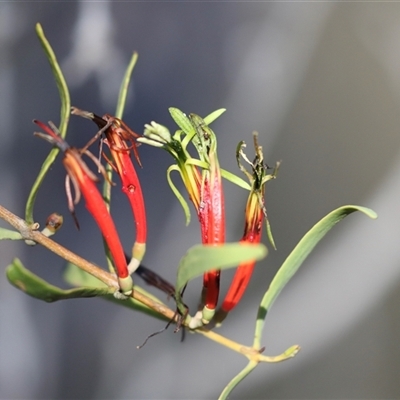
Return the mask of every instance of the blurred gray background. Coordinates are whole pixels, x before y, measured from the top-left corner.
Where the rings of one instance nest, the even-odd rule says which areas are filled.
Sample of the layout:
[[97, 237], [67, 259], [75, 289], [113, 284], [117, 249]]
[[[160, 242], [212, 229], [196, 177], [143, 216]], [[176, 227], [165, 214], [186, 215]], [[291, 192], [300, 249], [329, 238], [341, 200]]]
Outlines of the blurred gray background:
[[[259, 263], [245, 297], [218, 331], [244, 344], [251, 344], [257, 306], [274, 273], [303, 234], [326, 213], [343, 204], [363, 204], [379, 212], [376, 222], [356, 213], [330, 232], [279, 297], [267, 319], [263, 340], [268, 355], [278, 354], [295, 343], [303, 348], [295, 358], [280, 364], [261, 365], [233, 392], [231, 399], [400, 398], [400, 150], [400, 3], [154, 2], [9, 2], [0, 4], [0, 203], [23, 217], [25, 200], [50, 146], [33, 137], [32, 118], [59, 123], [59, 103], [57, 90], [47, 61], [34, 32], [35, 22], [41, 22], [62, 66], [71, 91], [73, 105], [101, 114], [114, 112], [119, 84], [130, 56], [135, 49], [139, 55], [124, 119], [136, 132], [143, 132], [143, 125], [153, 120], [175, 129], [167, 110], [171, 105], [203, 116], [222, 106], [228, 110], [213, 126], [219, 138], [220, 162], [224, 168], [237, 173], [234, 151], [239, 139], [251, 143], [251, 132], [258, 129], [268, 164], [283, 160], [279, 178], [267, 187], [268, 210], [278, 250]], [[9, 285], [2, 273], [0, 280], [0, 399], [214, 399], [232, 377], [244, 367], [246, 359], [198, 335], [188, 335], [182, 344], [172, 329], [150, 340], [142, 350], [135, 349], [150, 334], [165, 324], [98, 299], [72, 300], [49, 305], [28, 297]], [[139, 171], [146, 200], [149, 225], [148, 252], [144, 262], [174, 282], [177, 263], [187, 248], [200, 241], [197, 220], [185, 229], [183, 213], [167, 184], [165, 170], [173, 162], [167, 153], [141, 145], [140, 154], [144, 168]], [[76, 208], [82, 231], [77, 232], [68, 213], [63, 184], [64, 172], [59, 159], [48, 175], [36, 202], [35, 219], [42, 224], [53, 210], [65, 215], [65, 225], [55, 239], [81, 255], [104, 266], [101, 237], [82, 203]], [[2, 269], [17, 255], [28, 268], [60, 286], [63, 261], [41, 248], [10, 242], [0, 244]], [[241, 238], [246, 193], [226, 182], [228, 241]], [[122, 194], [115, 189], [112, 211], [127, 249], [134, 235], [129, 208]], [[95, 130], [87, 120], [71, 119], [68, 142], [81, 147]], [[186, 301], [195, 307], [201, 280], [188, 286]], [[229, 283], [231, 272], [223, 273], [223, 291]]]

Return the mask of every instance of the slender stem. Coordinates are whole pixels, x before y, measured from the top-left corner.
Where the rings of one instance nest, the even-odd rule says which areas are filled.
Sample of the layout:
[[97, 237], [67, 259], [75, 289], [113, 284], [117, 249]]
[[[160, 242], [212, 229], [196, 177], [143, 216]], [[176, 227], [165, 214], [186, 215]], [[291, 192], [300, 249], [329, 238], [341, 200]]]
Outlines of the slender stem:
[[251, 361], [258, 362], [256, 363], [262, 362], [273, 363], [285, 361], [287, 359], [295, 356], [300, 349], [301, 348], [297, 345], [292, 346], [281, 354], [276, 356], [268, 356], [261, 354], [260, 350], [253, 347], [248, 347], [234, 341], [216, 333], [204, 327], [201, 327], [197, 329], [196, 328], [195, 332], [201, 334], [209, 339], [214, 341], [224, 346], [245, 356]]
[[200, 334], [232, 350], [244, 355], [251, 360], [255, 358], [258, 359], [260, 355], [259, 351], [253, 348], [243, 345], [225, 337], [214, 332], [204, 327], [197, 328], [195, 332]]

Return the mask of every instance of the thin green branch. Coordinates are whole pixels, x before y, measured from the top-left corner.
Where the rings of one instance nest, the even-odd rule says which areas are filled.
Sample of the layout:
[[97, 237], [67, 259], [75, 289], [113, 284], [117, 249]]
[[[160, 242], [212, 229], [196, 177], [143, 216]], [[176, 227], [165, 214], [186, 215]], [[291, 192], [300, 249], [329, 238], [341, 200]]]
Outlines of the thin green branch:
[[[61, 103], [61, 110], [59, 130], [62, 138], [65, 138], [70, 114], [70, 108], [71, 108], [69, 91], [53, 50], [46, 38], [39, 22], [36, 26], [36, 32], [43, 47], [49, 62], [58, 87]], [[39, 189], [47, 173], [59, 152], [59, 149], [53, 148], [49, 153], [42, 165], [39, 173], [33, 185], [27, 200], [25, 211], [25, 218], [28, 224], [30, 225], [34, 223], [33, 210], [36, 197]]]

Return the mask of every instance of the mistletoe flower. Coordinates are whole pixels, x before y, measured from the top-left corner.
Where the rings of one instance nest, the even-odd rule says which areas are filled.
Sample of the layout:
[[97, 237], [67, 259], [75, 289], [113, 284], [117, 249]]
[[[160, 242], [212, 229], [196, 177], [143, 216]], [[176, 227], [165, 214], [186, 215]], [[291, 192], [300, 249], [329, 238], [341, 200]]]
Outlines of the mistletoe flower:
[[[217, 245], [225, 242], [225, 214], [221, 172], [217, 156], [217, 143], [215, 134], [200, 117], [194, 114], [190, 114], [189, 117], [197, 134], [193, 141], [202, 160], [208, 164], [208, 169], [203, 169], [202, 176], [201, 199], [201, 205], [197, 211], [200, 224], [203, 244], [212, 245]], [[220, 280], [220, 270], [213, 270], [204, 274], [203, 282], [204, 294], [204, 306], [201, 319], [203, 323], [208, 323], [213, 318], [218, 301]]]
[[[225, 219], [224, 202], [222, 186], [222, 178], [216, 151], [217, 145], [215, 133], [207, 126], [226, 110], [219, 110], [209, 115], [204, 120], [195, 114], [190, 114], [188, 118], [184, 113], [175, 108], [169, 108], [172, 117], [180, 128], [172, 138], [167, 128], [154, 122], [145, 126], [144, 137], [137, 139], [140, 142], [163, 148], [173, 156], [177, 163], [167, 169], [167, 177], [171, 188], [183, 207], [186, 217], [187, 225], [190, 220], [190, 213], [188, 205], [171, 180], [170, 175], [171, 171], [178, 171], [180, 174], [190, 198], [196, 210], [201, 229], [202, 242], [206, 245], [217, 245], [225, 242]], [[192, 328], [209, 322], [214, 315], [218, 300], [219, 292], [220, 270], [213, 270], [204, 274], [203, 283], [203, 296], [204, 307], [193, 320], [198, 321], [191, 324]], [[200, 159], [193, 159], [187, 149], [189, 143], [194, 144]]]
[[147, 225], [144, 201], [140, 183], [138, 178], [130, 156], [130, 151], [133, 151], [136, 159], [141, 167], [137, 151], [137, 145], [132, 141], [138, 137], [121, 119], [106, 114], [101, 118], [95, 114], [77, 109], [73, 107], [71, 113], [90, 119], [97, 124], [100, 130], [88, 145], [94, 142], [103, 132], [105, 135], [104, 143], [109, 147], [112, 157], [112, 161], [107, 158], [103, 152], [103, 155], [120, 177], [122, 184], [122, 190], [128, 198], [134, 216], [136, 228], [136, 240], [132, 248], [132, 255], [131, 260], [128, 266], [130, 273], [133, 273], [139, 266], [144, 256], [146, 249]]
[[195, 164], [195, 161], [185, 147], [190, 141], [185, 136], [184, 140], [181, 140], [182, 131], [178, 131], [172, 138], [169, 130], [165, 127], [153, 121], [149, 124], [145, 124], [144, 136], [137, 139], [138, 142], [145, 143], [153, 146], [162, 148], [170, 153], [177, 163], [169, 167], [167, 171], [167, 176], [168, 182], [172, 190], [178, 199], [184, 210], [186, 218], [186, 226], [190, 221], [190, 210], [185, 200], [171, 180], [170, 173], [177, 170], [180, 174], [189, 196], [189, 198], [197, 211], [200, 207], [201, 174]]
[[[259, 243], [261, 239], [263, 222], [265, 217], [267, 229], [267, 234], [273, 247], [275, 247], [267, 215], [265, 204], [265, 186], [267, 181], [276, 178], [276, 174], [280, 164], [278, 162], [272, 174], [267, 175], [263, 159], [262, 147], [258, 145], [257, 134], [255, 131], [254, 136], [254, 143], [256, 154], [254, 161], [251, 163], [242, 150], [246, 146], [244, 142], [240, 142], [237, 149], [237, 161], [240, 169], [248, 178], [251, 184], [251, 189], [248, 198], [245, 211], [245, 224], [244, 233], [241, 242], [246, 243]], [[240, 264], [237, 269], [232, 282], [221, 307], [222, 313], [224, 316], [236, 306], [245, 292], [251, 277], [255, 265], [255, 261]], [[251, 166], [252, 174], [249, 173], [242, 165], [240, 161], [240, 156]]]
[[[60, 149], [64, 154], [63, 163], [67, 173], [65, 184], [68, 201], [68, 207], [74, 217], [76, 223], [79, 228], [74, 212], [74, 205], [78, 203], [82, 195], [85, 200], [86, 207], [95, 220], [110, 250], [116, 270], [119, 284], [121, 292], [125, 295], [130, 295], [132, 292], [133, 284], [132, 279], [128, 271], [127, 264], [122, 246], [112, 218], [96, 185], [98, 178], [89, 169], [80, 156], [82, 152], [69, 146], [59, 135], [56, 127], [49, 121], [51, 129], [41, 122], [33, 121], [47, 133], [35, 133], [35, 135], [41, 137]], [[86, 150], [82, 151], [93, 160], [101, 171], [104, 173], [104, 169], [92, 154]], [[72, 198], [70, 185], [72, 181], [74, 188], [76, 198]]]

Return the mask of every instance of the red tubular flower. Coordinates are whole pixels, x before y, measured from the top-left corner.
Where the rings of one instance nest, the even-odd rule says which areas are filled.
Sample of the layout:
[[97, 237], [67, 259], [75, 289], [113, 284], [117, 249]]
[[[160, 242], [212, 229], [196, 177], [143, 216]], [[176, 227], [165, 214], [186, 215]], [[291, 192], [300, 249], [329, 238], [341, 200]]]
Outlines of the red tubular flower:
[[[264, 218], [263, 208], [259, 203], [259, 197], [253, 192], [251, 192], [248, 198], [246, 208], [246, 217], [244, 234], [240, 242], [249, 243], [260, 243], [262, 232], [262, 226]], [[229, 312], [238, 304], [246, 289], [251, 278], [255, 265], [255, 261], [251, 261], [239, 265], [236, 271], [232, 282], [226, 295], [221, 308], [225, 312]]]
[[[63, 163], [67, 171], [66, 182], [66, 188], [68, 200], [68, 208], [74, 216], [74, 205], [80, 200], [81, 194], [84, 198], [86, 207], [95, 220], [110, 250], [116, 270], [121, 291], [126, 295], [132, 294], [133, 282], [129, 273], [123, 249], [116, 229], [114, 223], [101, 195], [95, 183], [98, 182], [98, 178], [92, 173], [82, 159], [80, 151], [69, 146], [57, 133], [56, 127], [50, 123], [51, 129], [41, 122], [33, 121], [39, 126], [48, 134], [36, 133], [34, 134], [46, 140], [64, 152]], [[75, 199], [73, 200], [71, 195], [70, 186], [71, 180], [75, 190]], [[91, 153], [84, 151], [92, 160], [97, 161]], [[98, 167], [102, 169], [101, 165], [97, 162]]]
[[[278, 162], [273, 173], [269, 175], [266, 174], [266, 167], [263, 161], [262, 147], [258, 145], [257, 134], [254, 132], [254, 143], [256, 151], [256, 156], [253, 162], [249, 161], [243, 152], [244, 142], [239, 143], [237, 154], [237, 158], [239, 167], [248, 177], [252, 185], [246, 205], [245, 216], [245, 227], [243, 236], [240, 242], [255, 243], [260, 243], [262, 232], [262, 226], [265, 218], [267, 225], [267, 232], [272, 245], [275, 248], [268, 221], [266, 212], [264, 195], [265, 191], [265, 185], [268, 180], [275, 178], [279, 164]], [[255, 261], [243, 263], [238, 266], [230, 287], [222, 304], [221, 309], [223, 313], [227, 313], [233, 309], [238, 303], [246, 290], [254, 269]], [[251, 166], [253, 174], [248, 173], [241, 164], [239, 160], [240, 154]]]
[[[190, 114], [189, 117], [196, 131], [198, 139], [197, 149], [201, 149], [199, 153], [203, 160], [207, 162], [209, 166], [208, 170], [203, 171], [203, 181], [201, 189], [201, 201], [200, 206], [197, 210], [201, 229], [202, 240], [203, 244], [214, 245], [225, 243], [225, 218], [224, 199], [221, 173], [216, 151], [216, 138], [214, 133], [205, 123], [200, 117], [194, 114]], [[218, 301], [220, 284], [220, 270], [213, 270], [204, 274], [203, 282], [204, 292], [204, 307], [202, 313], [202, 322], [207, 323], [211, 320], [215, 313]]]
[[[226, 110], [218, 110], [204, 119], [194, 114], [187, 116], [181, 111], [175, 108], [169, 108], [171, 115], [180, 128], [172, 137], [168, 129], [154, 122], [145, 126], [144, 136], [138, 139], [139, 142], [163, 148], [169, 152], [175, 159], [178, 164], [170, 166], [167, 172], [168, 182], [181, 204], [185, 212], [187, 224], [190, 220], [190, 213], [188, 205], [173, 183], [170, 177], [171, 171], [178, 171], [183, 181], [190, 198], [196, 210], [201, 229], [202, 243], [206, 245], [218, 245], [225, 242], [225, 216], [221, 174], [216, 151], [217, 146], [215, 133], [207, 126]], [[205, 307], [192, 318], [190, 328], [195, 328], [209, 322], [214, 316], [219, 294], [220, 270], [214, 270], [204, 274], [202, 300]], [[193, 143], [199, 155], [200, 160], [192, 158], [186, 147], [189, 143]]]
[[130, 151], [132, 149], [140, 166], [141, 164], [137, 153], [136, 144], [132, 141], [139, 136], [135, 133], [121, 120], [106, 113], [103, 117], [72, 107], [72, 113], [90, 119], [96, 123], [100, 129], [100, 134], [104, 132], [106, 138], [104, 142], [108, 145], [111, 153], [113, 163], [111, 164], [120, 177], [122, 184], [122, 190], [127, 196], [134, 216], [136, 228], [136, 240], [132, 248], [132, 256], [128, 267], [131, 274], [138, 268], [144, 256], [146, 248], [147, 227], [145, 207], [141, 186], [130, 156]]

